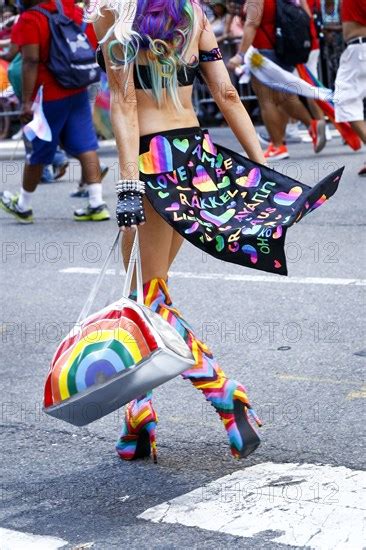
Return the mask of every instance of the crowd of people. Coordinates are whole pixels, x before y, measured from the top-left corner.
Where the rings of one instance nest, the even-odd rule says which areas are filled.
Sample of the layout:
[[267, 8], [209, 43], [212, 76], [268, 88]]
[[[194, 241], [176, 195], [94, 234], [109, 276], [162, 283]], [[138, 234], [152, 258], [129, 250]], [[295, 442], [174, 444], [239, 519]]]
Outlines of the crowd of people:
[[[366, 3], [347, 0], [340, 1], [294, 0], [295, 4], [309, 16], [310, 50], [305, 65], [318, 81], [325, 80], [328, 86], [335, 87], [335, 109], [337, 122], [349, 122], [360, 139], [365, 143], [364, 102], [366, 94], [365, 66], [356, 62], [365, 58], [364, 38], [366, 33]], [[209, 15], [219, 42], [229, 39], [241, 38], [237, 53], [227, 61], [229, 68], [234, 69], [242, 64], [247, 50], [252, 44], [266, 57], [287, 71], [294, 72], [295, 68], [291, 59], [291, 52], [287, 51], [280, 57], [276, 51], [278, 16], [278, 2], [271, 0], [254, 0], [242, 3], [217, 1], [207, 4]], [[299, 142], [299, 120], [307, 128], [316, 153], [320, 152], [331, 138], [323, 112], [313, 98], [305, 100], [293, 95], [289, 101], [289, 94], [273, 91], [269, 92], [268, 87], [252, 75], [251, 84], [259, 103], [261, 115], [267, 131], [259, 134], [260, 141], [267, 146], [264, 157], [278, 160], [288, 158], [287, 142]], [[365, 175], [366, 171], [363, 166], [358, 174]], [[341, 65], [337, 74], [339, 61]], [[346, 61], [352, 58], [351, 63]]]
[[[33, 223], [32, 199], [39, 182], [52, 182], [64, 176], [71, 156], [81, 163], [81, 179], [71, 196], [88, 198], [88, 206], [74, 211], [74, 219], [80, 221], [99, 221], [109, 219], [110, 215], [103, 198], [101, 183], [109, 168], [101, 163], [97, 155], [98, 141], [92, 118], [93, 107], [98, 89], [98, 78], [92, 78], [86, 86], [65, 87], [50, 68], [50, 57], [55, 50], [51, 46], [52, 40], [51, 19], [47, 15], [60, 9], [79, 26], [81, 44], [95, 53], [98, 44], [92, 24], [84, 22], [83, 14], [88, 6], [69, 0], [14, 0], [6, 0], [1, 9], [0, 38], [0, 59], [9, 62], [9, 79], [21, 105], [21, 124], [26, 125], [33, 117], [33, 103], [41, 86], [43, 87], [43, 112], [52, 132], [52, 141], [46, 141], [37, 136], [30, 141], [24, 134], [26, 156], [23, 180], [19, 194], [4, 193], [0, 203], [2, 208], [23, 223]], [[282, 5], [289, 3], [307, 15], [309, 28], [309, 50], [305, 64], [314, 77], [335, 88], [335, 121], [348, 124], [362, 142], [366, 144], [366, 124], [364, 118], [364, 102], [366, 95], [366, 3], [358, 0], [203, 0], [203, 6], [219, 45], [235, 43], [236, 53], [225, 60], [234, 82], [238, 81], [237, 72], [243, 64], [246, 52], [252, 45], [266, 58], [291, 73], [297, 70], [290, 51], [278, 52], [278, 13]], [[264, 157], [269, 160], [287, 159], [289, 155], [288, 143], [309, 140], [313, 145], [314, 153], [320, 153], [331, 136], [325, 114], [314, 99], [287, 94], [280, 90], [269, 90], [268, 86], [252, 75], [251, 86], [257, 98], [265, 131], [259, 132], [259, 139], [265, 147]], [[301, 122], [308, 132], [308, 138], [299, 137], [299, 126]], [[359, 170], [359, 176], [366, 176], [366, 165]]]
[[[97, 90], [97, 83], [92, 81], [88, 87], [66, 87], [61, 84], [54, 72], [49, 69], [49, 59], [51, 50], [51, 27], [47, 14], [63, 8], [65, 15], [79, 25], [80, 35], [88, 37], [85, 42], [95, 55], [97, 42], [92, 25], [83, 23], [83, 8], [70, 1], [62, 2], [60, 8], [53, 2], [39, 2], [35, 0], [24, 0], [17, 3], [18, 15], [13, 16], [13, 22], [8, 38], [8, 49], [2, 54], [2, 58], [10, 62], [9, 77], [20, 96], [21, 106], [20, 120], [25, 125], [33, 119], [33, 104], [40, 86], [43, 86], [43, 111], [51, 130], [52, 140], [47, 141], [37, 136], [31, 141], [24, 137], [26, 154], [22, 186], [19, 194], [13, 195], [5, 192], [1, 204], [6, 211], [14, 215], [23, 223], [33, 223], [32, 200], [33, 194], [41, 181], [49, 178], [49, 171], [53, 172], [50, 179], [58, 179], [64, 175], [68, 165], [68, 156], [75, 158], [81, 163], [81, 181], [72, 196], [88, 196], [89, 200], [87, 207], [74, 211], [74, 219], [78, 221], [99, 221], [109, 219], [110, 215], [108, 209], [103, 201], [101, 181], [108, 171], [107, 167], [100, 163], [97, 153], [98, 142], [92, 118], [92, 108]], [[39, 8], [47, 13], [37, 11]]]

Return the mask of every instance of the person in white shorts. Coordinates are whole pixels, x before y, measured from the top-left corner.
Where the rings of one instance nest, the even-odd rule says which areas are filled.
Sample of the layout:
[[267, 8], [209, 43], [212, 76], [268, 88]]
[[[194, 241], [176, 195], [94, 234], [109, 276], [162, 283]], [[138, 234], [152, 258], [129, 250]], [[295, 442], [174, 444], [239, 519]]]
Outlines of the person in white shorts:
[[[349, 122], [354, 130], [359, 136], [365, 145], [366, 143], [366, 123], [364, 117], [364, 100], [366, 97], [366, 2], [358, 0], [343, 0], [342, 5], [342, 22], [343, 36], [346, 44], [346, 48], [341, 57], [335, 84], [335, 113], [337, 122]], [[366, 162], [359, 172], [359, 175], [366, 176]]]

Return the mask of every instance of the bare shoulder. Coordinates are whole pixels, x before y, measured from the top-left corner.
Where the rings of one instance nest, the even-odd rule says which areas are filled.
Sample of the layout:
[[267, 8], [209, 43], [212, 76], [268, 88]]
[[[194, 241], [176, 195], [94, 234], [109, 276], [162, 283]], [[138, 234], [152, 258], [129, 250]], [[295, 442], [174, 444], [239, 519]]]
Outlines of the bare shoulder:
[[209, 51], [214, 48], [218, 48], [218, 44], [210, 22], [205, 14], [201, 8], [200, 30], [198, 34], [199, 40], [199, 49]]
[[16, 23], [16, 24], [21, 23], [21, 24], [26, 23], [24, 24], [31, 23], [38, 23], [43, 16], [43, 18], [47, 17], [43, 15], [38, 12], [30, 10], [21, 13]]
[[115, 17], [113, 13], [109, 10], [102, 7], [100, 15], [93, 23], [94, 28], [98, 41], [100, 41], [104, 38], [106, 34], [115, 22]]
[[192, 1], [192, 5], [194, 13], [195, 23], [198, 35], [199, 34], [200, 34], [204, 28], [207, 20], [206, 16], [203, 9], [201, 5], [194, 1]]

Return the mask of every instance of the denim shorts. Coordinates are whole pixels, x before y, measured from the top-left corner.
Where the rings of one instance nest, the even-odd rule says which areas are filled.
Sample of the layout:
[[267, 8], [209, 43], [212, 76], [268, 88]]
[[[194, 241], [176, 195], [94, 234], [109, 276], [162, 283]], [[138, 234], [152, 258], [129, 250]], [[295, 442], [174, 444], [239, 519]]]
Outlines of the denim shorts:
[[52, 142], [47, 142], [36, 137], [32, 142], [27, 143], [27, 160], [28, 164], [51, 164], [53, 160], [57, 147], [60, 144], [67, 153], [72, 156], [76, 156], [87, 151], [94, 151], [98, 149], [98, 143], [93, 123], [87, 90], [59, 100], [43, 101], [43, 110], [46, 118], [51, 129], [52, 137]]
[[268, 59], [269, 59], [278, 65], [285, 70], [291, 72], [291, 73], [294, 71], [295, 67], [284, 63], [280, 60], [275, 51], [276, 50], [268, 49], [259, 49], [259, 51], [262, 55]]

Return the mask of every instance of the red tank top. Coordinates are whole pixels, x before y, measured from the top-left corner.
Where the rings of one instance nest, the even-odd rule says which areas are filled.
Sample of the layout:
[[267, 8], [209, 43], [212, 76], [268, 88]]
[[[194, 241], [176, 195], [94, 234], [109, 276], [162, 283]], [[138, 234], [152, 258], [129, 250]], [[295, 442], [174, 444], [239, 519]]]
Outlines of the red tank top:
[[342, 3], [341, 13], [343, 22], [355, 22], [360, 24], [366, 27], [366, 4], [365, 0], [343, 0]]
[[275, 31], [276, 9], [276, 0], [264, 0], [264, 4], [262, 20], [260, 25], [257, 31], [253, 44], [254, 47], [260, 49], [274, 49], [275, 41]]

